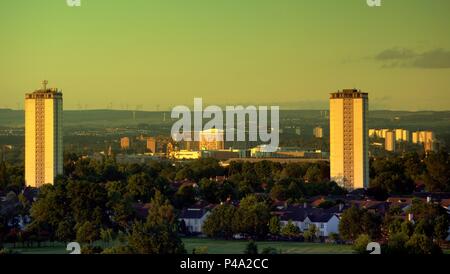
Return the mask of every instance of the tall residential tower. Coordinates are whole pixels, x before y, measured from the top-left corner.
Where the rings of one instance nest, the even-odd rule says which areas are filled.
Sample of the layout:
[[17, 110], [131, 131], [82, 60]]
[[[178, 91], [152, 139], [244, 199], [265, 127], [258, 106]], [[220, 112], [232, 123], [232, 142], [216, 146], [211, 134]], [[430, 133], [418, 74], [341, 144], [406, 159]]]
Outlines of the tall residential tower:
[[31, 93], [26, 94], [25, 99], [25, 181], [27, 186], [35, 187], [39, 187], [45, 184], [53, 184], [55, 177], [63, 173], [63, 153], [62, 130], [62, 107], [63, 105], [62, 92], [56, 89], [51, 89], [47, 88], [47, 81], [42, 81], [42, 88]]
[[330, 174], [331, 180], [333, 180], [341, 186], [350, 189], [367, 188], [369, 181], [368, 142], [368, 128], [367, 124], [368, 102], [368, 94], [354, 89], [347, 89], [340, 92], [332, 93], [330, 99]]

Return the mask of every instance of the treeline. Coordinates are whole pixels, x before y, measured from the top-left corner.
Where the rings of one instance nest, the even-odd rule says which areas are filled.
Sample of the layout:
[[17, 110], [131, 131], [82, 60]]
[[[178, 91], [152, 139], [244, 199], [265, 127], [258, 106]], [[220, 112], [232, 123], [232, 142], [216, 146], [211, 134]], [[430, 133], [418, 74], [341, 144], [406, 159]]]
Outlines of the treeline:
[[[299, 234], [292, 224], [281, 228], [278, 221], [270, 216], [270, 208], [274, 201], [285, 201], [289, 203], [298, 203], [316, 195], [341, 195], [347, 192], [329, 179], [329, 166], [328, 162], [283, 164], [269, 161], [250, 162], [233, 162], [226, 168], [213, 159], [202, 159], [190, 162], [155, 161], [144, 165], [122, 165], [109, 158], [102, 162], [82, 158], [75, 154], [66, 154], [64, 158], [64, 176], [56, 178], [55, 184], [40, 187], [36, 201], [24, 192], [23, 166], [4, 162], [0, 164], [0, 191], [7, 195], [0, 208], [0, 242], [20, 242], [24, 245], [46, 241], [60, 241], [64, 242], [76, 240], [89, 246], [99, 240], [110, 242], [114, 240], [121, 242], [120, 249], [109, 250], [104, 252], [123, 252], [168, 253], [184, 251], [177, 234], [181, 229], [176, 217], [180, 209], [202, 201], [215, 204], [224, 203], [214, 210], [205, 227], [205, 231], [209, 236], [228, 238], [237, 233], [245, 234], [255, 238], [263, 238], [270, 234], [292, 237]], [[424, 156], [415, 154], [385, 159], [372, 159], [370, 163], [371, 187], [368, 192], [382, 200], [389, 194], [409, 194], [414, 190], [415, 182], [423, 182], [428, 191], [449, 191], [449, 155], [445, 151]], [[150, 203], [150, 209], [146, 220], [139, 219], [135, 206]], [[30, 215], [31, 219], [24, 231], [20, 229], [21, 223], [29, 221], [25, 218]], [[365, 230], [354, 234], [366, 234], [375, 237]], [[239, 208], [230, 205], [240, 200]], [[163, 245], [155, 245], [161, 241], [168, 241]], [[146, 242], [137, 242], [140, 237]], [[369, 227], [380, 227], [374, 224]], [[153, 215], [155, 211], [160, 215]]]
[[410, 194], [415, 190], [417, 186], [423, 186], [425, 191], [432, 192], [450, 192], [450, 156], [448, 152], [444, 151], [439, 151], [426, 154], [410, 153], [400, 156], [395, 156], [380, 158], [370, 158], [370, 182], [369, 195], [375, 196], [378, 200], [385, 200], [388, 195], [406, 194]]
[[[75, 240], [91, 248], [99, 239], [105, 242], [120, 241], [122, 245], [106, 252], [170, 253], [184, 251], [182, 244], [178, 237], [181, 227], [177, 220], [178, 211], [200, 201], [217, 204], [223, 202], [241, 200], [241, 209], [236, 214], [247, 221], [240, 223], [240, 231], [259, 237], [264, 237], [268, 230], [267, 221], [270, 216], [271, 192], [274, 186], [295, 185], [299, 191], [292, 198], [303, 198], [311, 194], [325, 194], [343, 190], [328, 181], [327, 163], [290, 164], [286, 165], [265, 161], [257, 163], [234, 163], [227, 167], [221, 167], [217, 160], [207, 159], [183, 163], [163, 162], [154, 162], [144, 165], [119, 165], [112, 158], [102, 162], [82, 158], [74, 154], [66, 154], [64, 161], [64, 176], [56, 177], [54, 185], [45, 185], [39, 188], [37, 197], [32, 197], [33, 190], [27, 189], [23, 193], [23, 168], [3, 163], [0, 169], [2, 190], [8, 193], [0, 211], [0, 242], [20, 243], [25, 246], [50, 241], [66, 242]], [[150, 203], [147, 220], [141, 219], [135, 207]], [[28, 215], [31, 221], [23, 230], [20, 223], [27, 222]], [[263, 199], [254, 205], [255, 193]], [[98, 248], [84, 252], [99, 252]], [[250, 208], [244, 211], [246, 203]]]
[[[445, 209], [438, 204], [430, 203], [417, 199], [412, 202], [412, 207], [403, 210], [393, 206], [384, 216], [367, 210], [362, 208], [352, 207], [343, 212], [339, 226], [340, 237], [347, 241], [354, 242], [355, 250], [359, 253], [367, 253], [366, 248], [368, 243], [373, 241], [382, 243], [382, 253], [391, 254], [442, 254], [441, 245], [446, 239], [450, 222], [449, 216]], [[408, 217], [404, 219], [406, 213]]]

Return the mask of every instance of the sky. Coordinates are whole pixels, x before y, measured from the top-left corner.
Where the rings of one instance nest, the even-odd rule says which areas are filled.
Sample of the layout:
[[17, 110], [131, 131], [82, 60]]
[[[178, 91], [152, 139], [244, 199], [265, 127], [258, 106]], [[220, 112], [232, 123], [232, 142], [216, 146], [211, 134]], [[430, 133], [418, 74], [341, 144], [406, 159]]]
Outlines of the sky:
[[369, 93], [370, 109], [414, 110], [450, 110], [450, 0], [382, 0], [382, 7], [369, 7], [364, 0], [85, 0], [81, 0], [81, 7], [69, 7], [65, 0], [1, 0], [0, 5], [0, 108], [23, 108], [24, 94], [39, 88], [43, 79], [49, 80], [49, 86], [63, 89], [65, 109], [124, 109], [165, 110], [177, 105], [192, 105], [194, 97], [202, 97], [205, 105], [279, 105], [283, 108], [316, 109], [328, 108], [329, 93], [346, 88], [357, 88]]

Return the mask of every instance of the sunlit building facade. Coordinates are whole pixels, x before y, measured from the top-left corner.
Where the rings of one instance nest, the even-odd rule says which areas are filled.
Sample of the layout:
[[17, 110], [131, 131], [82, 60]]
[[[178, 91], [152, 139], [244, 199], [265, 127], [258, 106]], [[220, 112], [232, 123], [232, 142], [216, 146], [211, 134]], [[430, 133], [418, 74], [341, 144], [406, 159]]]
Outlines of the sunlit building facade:
[[352, 89], [331, 93], [330, 102], [330, 173], [331, 179], [343, 187], [350, 189], [367, 188], [369, 180], [368, 141], [368, 127], [367, 123], [368, 103], [368, 94]]
[[415, 144], [421, 144], [423, 145], [426, 152], [427, 152], [435, 150], [436, 139], [435, 136], [434, 132], [430, 131], [416, 131], [418, 132], [413, 132], [412, 137], [412, 142]]
[[396, 142], [396, 131], [388, 131], [387, 133], [386, 131], [385, 145], [385, 149], [386, 151], [395, 152]]
[[63, 107], [63, 100], [61, 90], [47, 88], [47, 81], [43, 81], [42, 88], [31, 93], [26, 94], [25, 99], [25, 181], [27, 186], [34, 187], [39, 187], [45, 184], [53, 184], [55, 176], [63, 174], [63, 139], [62, 135]]
[[120, 145], [122, 150], [126, 150], [130, 148], [130, 146], [131, 142], [129, 137], [122, 137], [120, 140]]
[[323, 128], [321, 127], [315, 127], [313, 130], [313, 134], [315, 138], [323, 138]]
[[212, 129], [204, 130], [199, 132], [199, 150], [223, 150], [224, 148], [224, 131], [219, 129], [213, 128]]

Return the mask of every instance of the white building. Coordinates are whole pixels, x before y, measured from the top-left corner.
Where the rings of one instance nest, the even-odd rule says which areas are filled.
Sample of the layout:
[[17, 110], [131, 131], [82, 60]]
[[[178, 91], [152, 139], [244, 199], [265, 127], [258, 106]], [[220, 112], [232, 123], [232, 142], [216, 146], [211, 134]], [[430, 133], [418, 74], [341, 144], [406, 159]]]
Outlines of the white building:
[[343, 187], [350, 189], [367, 188], [369, 183], [368, 134], [367, 120], [368, 104], [368, 94], [355, 90], [344, 90], [341, 92], [332, 93], [330, 100], [330, 173], [331, 179]]
[[309, 216], [304, 220], [303, 225], [304, 227], [303, 231], [308, 229], [311, 225], [315, 225], [317, 229], [318, 233], [318, 236], [327, 237], [332, 233], [338, 234], [339, 232], [339, 224], [340, 220], [337, 215], [333, 214], [323, 214], [317, 216], [315, 215]]
[[43, 81], [42, 89], [26, 94], [25, 99], [25, 181], [27, 186], [35, 187], [39, 187], [45, 184], [53, 184], [55, 177], [63, 173], [63, 148], [62, 129], [63, 105], [62, 92], [56, 89], [47, 89], [47, 81]]
[[278, 214], [280, 215], [280, 224], [283, 226], [287, 225], [289, 221], [296, 226], [303, 232], [309, 229], [310, 225], [316, 226], [318, 232], [317, 236], [328, 237], [332, 233], [339, 234], [339, 222], [340, 224], [339, 212], [342, 212], [343, 206], [337, 206], [336, 211], [330, 210], [324, 210], [320, 208], [312, 208], [305, 205], [303, 206], [291, 206], [279, 208]]
[[315, 226], [318, 232], [318, 236], [324, 237], [328, 237], [332, 233], [339, 234], [339, 225], [340, 221], [339, 217], [335, 214], [329, 213], [324, 213], [316, 215], [315, 214], [307, 215], [303, 217], [299, 216], [298, 217], [292, 216], [294, 217], [288, 219], [286, 218], [282, 218], [279, 223], [283, 226], [287, 225], [289, 221], [296, 226], [303, 232], [308, 230], [312, 224]]
[[187, 229], [190, 233], [202, 233], [202, 228], [204, 223], [206, 219], [210, 214], [210, 211], [209, 211], [204, 208], [188, 208], [181, 211], [179, 218], [179, 222], [184, 221], [185, 224]]

